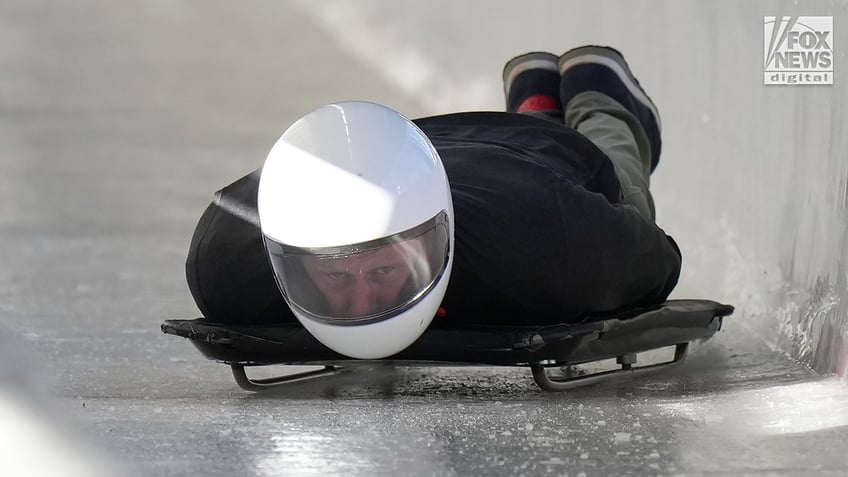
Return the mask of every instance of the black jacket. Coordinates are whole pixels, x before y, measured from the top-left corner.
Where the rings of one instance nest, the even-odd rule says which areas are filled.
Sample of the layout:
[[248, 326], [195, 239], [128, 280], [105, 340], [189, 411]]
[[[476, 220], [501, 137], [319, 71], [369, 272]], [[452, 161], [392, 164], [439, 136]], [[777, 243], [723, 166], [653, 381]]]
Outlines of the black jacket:
[[[455, 258], [451, 278], [442, 306], [446, 315], [433, 322], [511, 324], [570, 322], [664, 300], [676, 285], [681, 265], [680, 252], [673, 240], [652, 222], [640, 216], [634, 208], [620, 204], [620, 188], [611, 163], [595, 145], [575, 131], [557, 124], [519, 114], [493, 113], [461, 113], [415, 120], [441, 155], [451, 187], [455, 217]], [[256, 195], [260, 171], [255, 171], [218, 192], [201, 219], [193, 238], [186, 266], [188, 284], [203, 315], [214, 322], [269, 323], [294, 320], [278, 290], [264, 252], [256, 209]]]

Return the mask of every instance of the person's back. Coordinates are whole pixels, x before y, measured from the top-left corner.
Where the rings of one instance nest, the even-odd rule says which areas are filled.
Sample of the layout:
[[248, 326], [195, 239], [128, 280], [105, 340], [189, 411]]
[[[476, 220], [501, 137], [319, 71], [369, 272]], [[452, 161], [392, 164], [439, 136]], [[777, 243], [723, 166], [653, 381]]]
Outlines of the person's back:
[[680, 267], [679, 251], [673, 241], [635, 208], [621, 203], [621, 190], [611, 162], [597, 146], [575, 130], [527, 115], [504, 113], [461, 113], [415, 120], [439, 151], [450, 181], [456, 220], [456, 263], [443, 305], [446, 322], [481, 323], [544, 323], [577, 321], [588, 314], [603, 314], [634, 306], [656, 303], [666, 298], [676, 283]]

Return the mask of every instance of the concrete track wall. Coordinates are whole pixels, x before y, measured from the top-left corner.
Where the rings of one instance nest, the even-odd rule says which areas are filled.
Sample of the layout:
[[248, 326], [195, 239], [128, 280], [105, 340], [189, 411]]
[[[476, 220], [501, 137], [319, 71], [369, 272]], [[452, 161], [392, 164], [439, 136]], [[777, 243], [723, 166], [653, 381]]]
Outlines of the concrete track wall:
[[[352, 55], [371, 65], [418, 103], [419, 108], [403, 111], [412, 116], [464, 110], [502, 108], [500, 69], [507, 58], [526, 51], [546, 50], [558, 53], [587, 42], [619, 47], [660, 109], [664, 128], [664, 155], [654, 179], [659, 224], [679, 240], [684, 253], [684, 273], [674, 297], [710, 297], [737, 305], [737, 315], [727, 323], [727, 330], [746, 333], [792, 355], [822, 373], [848, 373], [848, 217], [848, 108], [848, 5], [843, 1], [819, 2], [645, 1], [572, 3], [536, 0], [527, 2], [440, 1], [350, 2], [342, 0], [315, 2], [303, 0], [296, 3]], [[832, 15], [835, 80], [832, 86], [763, 86], [764, 16]]]

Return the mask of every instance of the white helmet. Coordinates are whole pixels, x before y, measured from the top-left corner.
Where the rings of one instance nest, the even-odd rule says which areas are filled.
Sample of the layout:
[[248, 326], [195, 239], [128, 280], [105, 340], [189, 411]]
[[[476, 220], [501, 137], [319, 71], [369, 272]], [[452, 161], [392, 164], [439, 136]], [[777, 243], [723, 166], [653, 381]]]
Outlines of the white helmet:
[[311, 334], [330, 349], [352, 358], [375, 359], [390, 356], [410, 346], [425, 330], [437, 312], [446, 290], [453, 259], [453, 209], [447, 177], [437, 151], [419, 128], [395, 110], [370, 102], [341, 102], [313, 111], [290, 126], [271, 149], [262, 170], [258, 192], [258, 211], [266, 248], [279, 286], [294, 315]]

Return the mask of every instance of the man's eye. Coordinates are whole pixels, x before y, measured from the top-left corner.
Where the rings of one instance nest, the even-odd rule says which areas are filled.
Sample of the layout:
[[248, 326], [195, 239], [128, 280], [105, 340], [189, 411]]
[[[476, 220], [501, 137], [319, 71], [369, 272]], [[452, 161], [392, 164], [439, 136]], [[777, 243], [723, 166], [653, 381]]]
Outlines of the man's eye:
[[393, 271], [397, 268], [393, 266], [383, 266], [378, 268], [373, 271], [374, 274], [380, 276], [384, 276], [389, 274], [393, 272]]
[[326, 275], [332, 280], [335, 281], [342, 281], [348, 278], [349, 274], [350, 273], [344, 272], [331, 272]]

